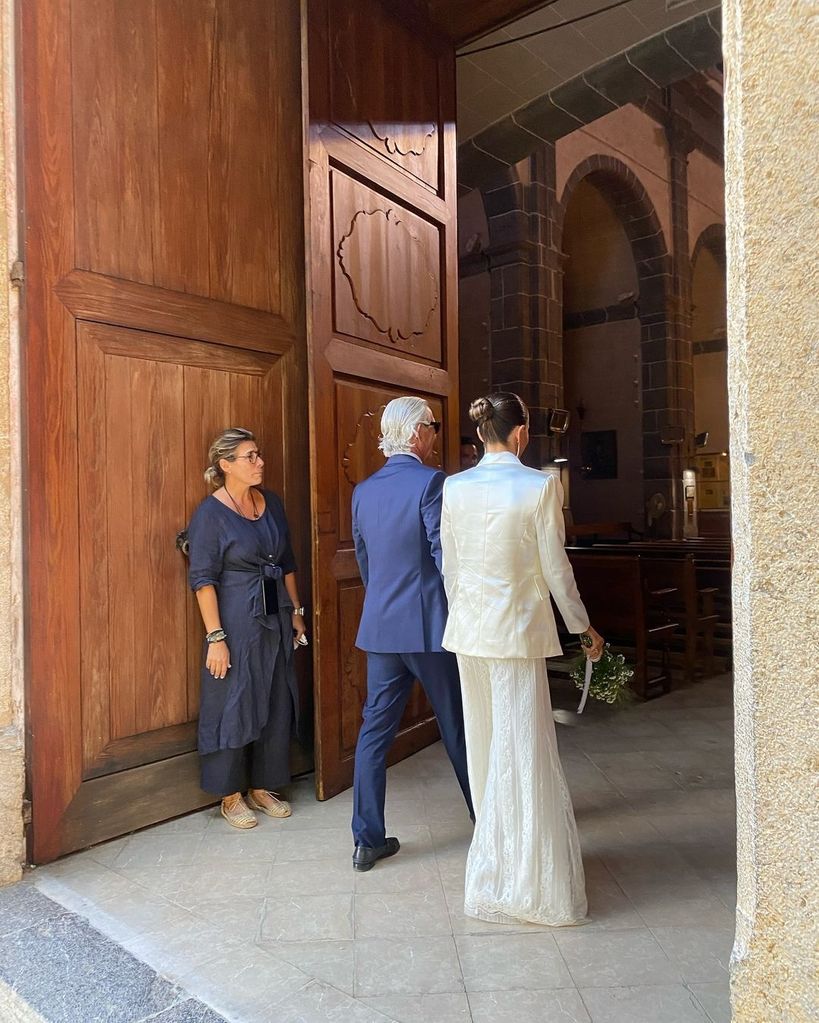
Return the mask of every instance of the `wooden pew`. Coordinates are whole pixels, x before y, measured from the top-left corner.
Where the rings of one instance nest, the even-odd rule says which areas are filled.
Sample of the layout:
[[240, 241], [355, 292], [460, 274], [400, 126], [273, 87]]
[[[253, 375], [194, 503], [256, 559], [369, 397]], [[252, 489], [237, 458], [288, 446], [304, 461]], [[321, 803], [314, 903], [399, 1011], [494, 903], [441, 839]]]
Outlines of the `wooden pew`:
[[576, 523], [566, 522], [565, 529], [567, 538], [576, 541], [582, 545], [591, 545], [598, 542], [601, 537], [615, 538], [622, 537], [622, 542], [630, 541], [641, 535], [633, 530], [630, 522], [609, 522]]
[[700, 587], [698, 583], [694, 556], [689, 554], [682, 558], [658, 557], [642, 557], [640, 561], [642, 578], [649, 602], [649, 614], [652, 609], [667, 620], [679, 620], [682, 624], [685, 678], [690, 682], [695, 681], [699, 645], [702, 638], [704, 659], [702, 679], [714, 674], [714, 633], [720, 615], [714, 611], [714, 598], [718, 591], [716, 587]]
[[611, 556], [622, 556], [628, 552], [646, 559], [683, 559], [690, 556], [694, 558], [697, 589], [711, 592], [710, 600], [713, 606], [707, 613], [717, 614], [717, 620], [714, 626], [714, 640], [715, 652], [725, 659], [726, 667], [731, 665], [732, 657], [731, 545], [729, 541], [697, 538], [677, 541], [672, 540], [640, 541], [627, 544], [617, 543], [596, 543], [592, 549], [595, 553]]
[[[631, 687], [640, 697], [649, 698], [668, 692], [671, 684], [669, 642], [679, 623], [672, 621], [655, 624], [650, 623], [639, 557], [632, 555], [595, 554], [593, 549], [574, 549], [569, 555], [580, 593], [594, 627], [613, 645], [624, 642], [635, 648], [635, 672]], [[660, 672], [654, 675], [648, 661], [649, 649], [655, 644], [659, 646], [660, 658]]]

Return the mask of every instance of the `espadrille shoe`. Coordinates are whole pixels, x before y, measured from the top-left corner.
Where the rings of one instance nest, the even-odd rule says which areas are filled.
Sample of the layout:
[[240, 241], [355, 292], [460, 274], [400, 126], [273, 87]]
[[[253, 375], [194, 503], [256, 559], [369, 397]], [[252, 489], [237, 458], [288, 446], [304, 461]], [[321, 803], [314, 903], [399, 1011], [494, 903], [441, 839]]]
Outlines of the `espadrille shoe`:
[[286, 818], [292, 815], [292, 811], [288, 802], [281, 800], [272, 792], [265, 790], [249, 790], [246, 797], [247, 803], [252, 809], [274, 818]]
[[258, 823], [255, 817], [250, 811], [243, 798], [240, 797], [229, 805], [231, 806], [226, 805], [226, 800], [223, 799], [221, 805], [221, 814], [230, 825], [238, 829], [250, 829], [256, 827]]

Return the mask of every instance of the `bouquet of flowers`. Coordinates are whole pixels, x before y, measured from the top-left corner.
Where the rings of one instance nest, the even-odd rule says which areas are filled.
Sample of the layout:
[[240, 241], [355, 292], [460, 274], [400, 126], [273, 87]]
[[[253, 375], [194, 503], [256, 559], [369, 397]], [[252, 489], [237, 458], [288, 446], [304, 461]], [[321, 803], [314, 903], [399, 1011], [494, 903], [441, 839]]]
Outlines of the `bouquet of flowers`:
[[[593, 664], [589, 693], [591, 697], [609, 704], [622, 704], [627, 702], [634, 696], [628, 682], [634, 676], [634, 670], [626, 662], [623, 654], [611, 652], [609, 644], [606, 644], [600, 659]], [[576, 687], [582, 690], [585, 684], [586, 656], [582, 654], [574, 664], [569, 674]]]

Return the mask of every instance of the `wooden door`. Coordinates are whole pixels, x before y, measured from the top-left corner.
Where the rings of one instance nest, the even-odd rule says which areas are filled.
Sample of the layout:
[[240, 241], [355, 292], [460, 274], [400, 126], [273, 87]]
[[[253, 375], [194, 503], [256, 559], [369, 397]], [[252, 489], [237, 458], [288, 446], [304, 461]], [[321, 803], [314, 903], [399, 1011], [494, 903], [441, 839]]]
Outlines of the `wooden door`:
[[306, 587], [309, 571], [306, 387], [303, 293], [302, 141], [299, 1], [287, 0], [29, 0], [21, 6], [22, 157], [25, 192], [25, 351], [28, 745], [33, 818], [31, 855], [36, 863], [213, 801], [198, 789], [195, 738], [202, 629], [174, 538], [207, 491], [202, 477], [209, 438], [229, 424], [255, 430], [267, 461], [266, 482], [285, 497]]
[[[384, 463], [376, 447], [381, 407], [391, 398], [406, 393], [425, 396], [444, 425], [440, 453], [446, 465], [455, 466], [458, 450], [456, 293], [454, 63], [453, 48], [418, 15], [410, 19], [412, 5], [368, 0], [308, 0], [310, 312], [309, 349], [312, 431], [311, 471], [315, 521], [314, 586], [319, 614], [316, 621], [316, 754], [318, 795], [326, 799], [351, 783], [354, 751], [366, 689], [365, 656], [353, 646], [364, 592], [353, 553], [350, 506], [353, 486]], [[392, 753], [394, 761], [418, 750], [437, 736], [436, 721], [417, 686]]]

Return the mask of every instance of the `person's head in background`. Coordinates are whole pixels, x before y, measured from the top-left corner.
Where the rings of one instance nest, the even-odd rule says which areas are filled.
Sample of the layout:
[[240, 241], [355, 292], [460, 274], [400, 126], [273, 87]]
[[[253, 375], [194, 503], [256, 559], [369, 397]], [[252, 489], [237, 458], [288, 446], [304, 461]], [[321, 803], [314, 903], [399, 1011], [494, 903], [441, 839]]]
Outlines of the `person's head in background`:
[[460, 441], [460, 469], [463, 470], [471, 468], [478, 464], [479, 459], [479, 455], [476, 443], [469, 436], [461, 436]]

